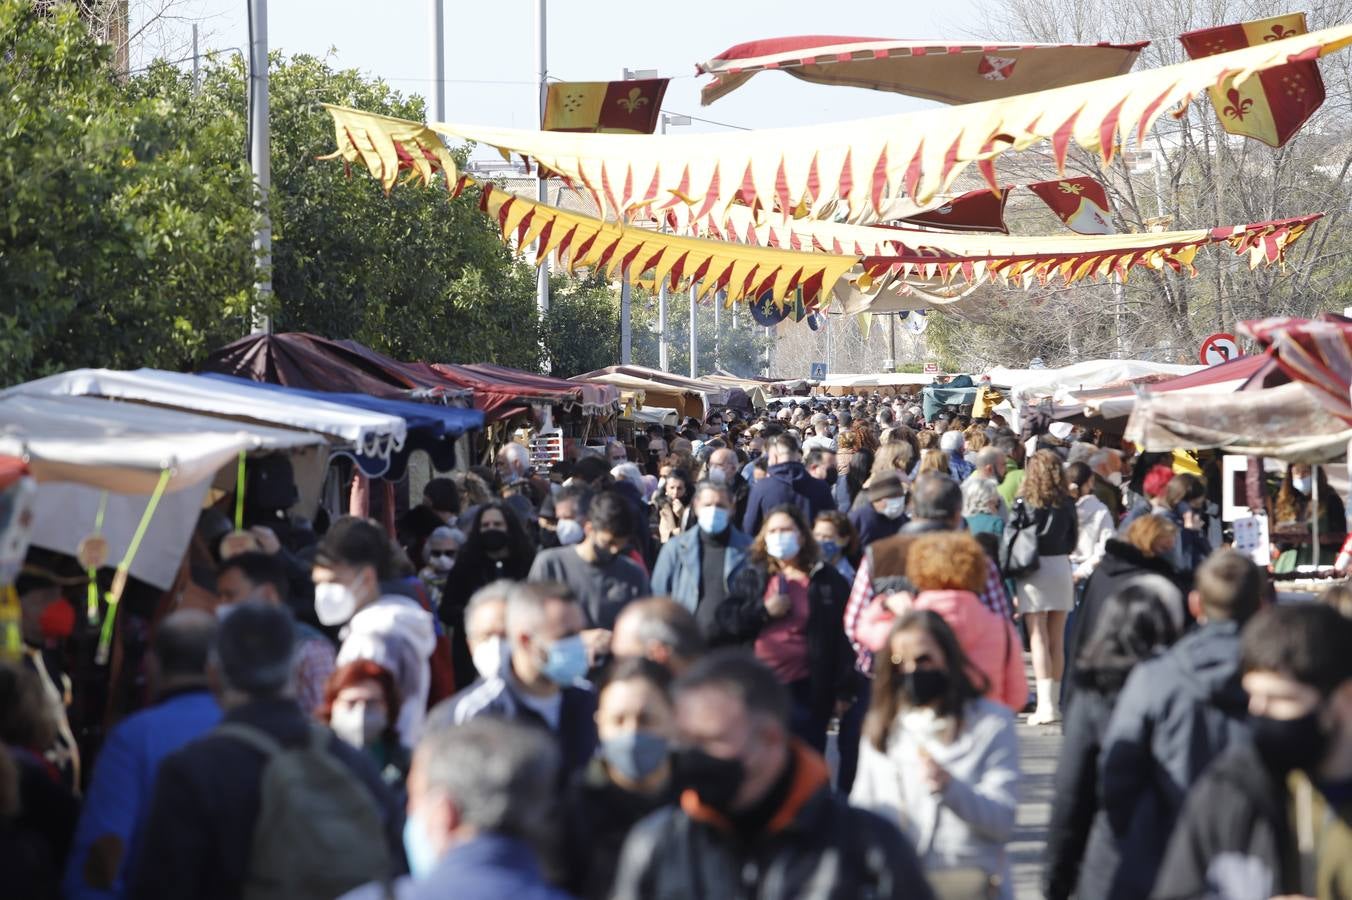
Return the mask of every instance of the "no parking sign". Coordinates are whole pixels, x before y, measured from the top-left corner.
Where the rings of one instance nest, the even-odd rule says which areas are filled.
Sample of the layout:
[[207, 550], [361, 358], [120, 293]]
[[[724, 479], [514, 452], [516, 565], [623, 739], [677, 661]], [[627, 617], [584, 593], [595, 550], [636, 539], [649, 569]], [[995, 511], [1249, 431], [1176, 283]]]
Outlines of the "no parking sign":
[[1238, 358], [1241, 354], [1237, 339], [1232, 333], [1217, 333], [1209, 336], [1202, 343], [1200, 354], [1200, 360], [1205, 365], [1216, 365]]

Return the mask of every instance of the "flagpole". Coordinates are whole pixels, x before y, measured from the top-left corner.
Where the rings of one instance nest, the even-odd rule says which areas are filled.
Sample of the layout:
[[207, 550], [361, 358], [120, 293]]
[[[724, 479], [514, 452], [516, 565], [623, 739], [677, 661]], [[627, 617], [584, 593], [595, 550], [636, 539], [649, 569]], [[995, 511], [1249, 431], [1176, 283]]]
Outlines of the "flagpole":
[[[272, 231], [269, 212], [270, 174], [270, 123], [267, 0], [248, 0], [250, 33], [249, 38], [249, 160], [257, 191], [258, 222], [253, 241], [257, 277], [255, 292], [257, 299], [266, 305], [273, 294], [271, 274]], [[271, 333], [270, 318], [255, 304], [251, 309], [252, 333]]]
[[435, 122], [445, 121], [445, 85], [444, 0], [430, 0], [429, 17], [431, 72], [432, 78], [430, 119]]
[[692, 280], [689, 290], [690, 309], [689, 314], [689, 345], [690, 349], [689, 378], [697, 378], [698, 362], [697, 311], [697, 283]]
[[[547, 17], [546, 0], [535, 0], [536, 31], [537, 78], [538, 82], [536, 123], [538, 128], [543, 125], [548, 87], [547, 82], [548, 71], [547, 62]], [[542, 320], [548, 311], [550, 303], [549, 266], [547, 258], [540, 258], [537, 264], [537, 312]], [[541, 176], [538, 160], [536, 160], [537, 200], [542, 203], [548, 203], [547, 180]], [[543, 246], [541, 242], [537, 242], [537, 254]]]

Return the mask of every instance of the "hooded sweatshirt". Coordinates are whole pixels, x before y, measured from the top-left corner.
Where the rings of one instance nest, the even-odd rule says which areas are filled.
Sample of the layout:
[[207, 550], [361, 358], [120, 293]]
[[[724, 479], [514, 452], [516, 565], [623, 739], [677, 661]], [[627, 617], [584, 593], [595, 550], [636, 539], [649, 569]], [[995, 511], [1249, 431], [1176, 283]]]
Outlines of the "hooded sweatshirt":
[[[1247, 700], [1239, 681], [1240, 624], [1222, 621], [1210, 623], [1188, 635], [1159, 657], [1140, 663], [1130, 674], [1109, 721], [1099, 762], [1102, 806], [1122, 863], [1097, 858], [1092, 846], [1083, 868], [1080, 889], [1083, 896], [1137, 898], [1148, 895], [1188, 789], [1221, 752], [1247, 738]], [[1085, 885], [1089, 874], [1112, 879], [1110, 885]]]
[[965, 654], [990, 683], [984, 696], [1017, 712], [1023, 709], [1028, 699], [1028, 686], [1023, 664], [1021, 642], [1011, 622], [984, 606], [974, 592], [955, 590], [922, 591], [914, 600], [914, 609], [934, 611], [947, 623], [954, 632]]
[[355, 660], [369, 659], [388, 669], [394, 676], [400, 692], [401, 704], [397, 727], [402, 743], [407, 747], [413, 747], [419, 735], [426, 712], [430, 682], [429, 657], [436, 644], [432, 615], [414, 600], [403, 596], [387, 594], [357, 612], [344, 628], [336, 662], [339, 667]]
[[765, 519], [776, 507], [787, 504], [798, 506], [810, 524], [818, 513], [836, 509], [835, 502], [830, 486], [824, 481], [811, 476], [801, 462], [793, 461], [770, 466], [767, 476], [754, 484], [751, 490], [742, 524], [743, 531], [752, 536], [757, 535]]

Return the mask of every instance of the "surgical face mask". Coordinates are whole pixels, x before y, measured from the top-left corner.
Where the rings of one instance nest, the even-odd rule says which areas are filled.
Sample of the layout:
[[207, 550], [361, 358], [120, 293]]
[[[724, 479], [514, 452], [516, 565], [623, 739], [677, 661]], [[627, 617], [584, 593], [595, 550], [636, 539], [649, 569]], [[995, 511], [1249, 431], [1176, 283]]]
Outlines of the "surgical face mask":
[[729, 475], [724, 469], [717, 467], [710, 467], [708, 474], [709, 478], [713, 483], [722, 485], [728, 483], [729, 479]]
[[415, 880], [425, 879], [435, 868], [439, 860], [439, 856], [427, 835], [426, 829], [416, 815], [411, 814], [407, 817], [403, 832], [403, 842], [411, 876]]
[[906, 501], [904, 497], [893, 497], [884, 500], [882, 514], [889, 519], [894, 520], [900, 517], [905, 513]]
[[541, 670], [545, 677], [559, 687], [570, 686], [585, 677], [589, 664], [586, 647], [580, 635], [571, 635], [555, 641], [550, 647]]
[[315, 607], [316, 615], [320, 623], [326, 626], [336, 626], [347, 622], [356, 613], [357, 599], [351, 588], [341, 582], [331, 581], [315, 585]]
[[1304, 495], [1309, 496], [1312, 490], [1312, 478], [1309, 476], [1302, 476], [1300, 477], [1293, 477], [1291, 483], [1294, 489]]
[[456, 555], [456, 551], [439, 550], [429, 550], [428, 555], [428, 561], [431, 568], [438, 572], [449, 572], [454, 566]]
[[1260, 716], [1250, 716], [1248, 722], [1254, 744], [1260, 755], [1270, 768], [1282, 773], [1297, 769], [1308, 771], [1317, 766], [1327, 752], [1330, 736], [1320, 721], [1321, 706], [1317, 706], [1306, 715], [1295, 719], [1283, 720]]
[[500, 673], [505, 653], [505, 643], [503, 638], [495, 635], [479, 642], [471, 652], [472, 660], [476, 670], [480, 676], [486, 679], [496, 676]]
[[1106, 477], [1107, 482], [1115, 487], [1120, 487], [1122, 483], [1123, 479], [1122, 473], [1119, 471], [1110, 472]]
[[630, 781], [641, 781], [656, 772], [668, 757], [668, 741], [662, 736], [647, 731], [634, 731], [620, 734], [601, 743], [600, 752], [607, 765]]
[[730, 522], [730, 514], [727, 509], [719, 506], [707, 506], [697, 510], [697, 520], [699, 527], [707, 534], [720, 534], [726, 530]]
[[823, 558], [829, 561], [835, 560], [841, 552], [840, 547], [835, 541], [829, 540], [824, 540], [818, 542]]
[[570, 546], [581, 542], [584, 536], [583, 526], [575, 519], [562, 518], [557, 521], [555, 530], [560, 546]]
[[786, 531], [767, 533], [765, 541], [766, 549], [770, 556], [780, 560], [791, 559], [797, 556], [800, 549], [800, 538], [796, 532]]
[[351, 746], [359, 749], [379, 742], [388, 725], [388, 717], [384, 710], [370, 707], [365, 702], [346, 705], [334, 705], [330, 719], [330, 727], [338, 737]]

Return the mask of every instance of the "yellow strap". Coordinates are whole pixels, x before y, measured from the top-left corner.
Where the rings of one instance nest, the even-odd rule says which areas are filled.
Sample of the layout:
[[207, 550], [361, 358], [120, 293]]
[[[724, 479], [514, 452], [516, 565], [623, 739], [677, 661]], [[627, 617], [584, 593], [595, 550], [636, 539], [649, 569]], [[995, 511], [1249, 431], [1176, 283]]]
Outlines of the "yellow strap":
[[121, 596], [125, 589], [129, 569], [143, 539], [151, 518], [161, 499], [173, 474], [173, 470], [164, 468], [123, 558], [117, 567], [110, 590], [105, 597], [108, 607], [107, 615], [104, 620], [95, 659], [97, 665], [106, 665], [109, 660], [113, 626]]

